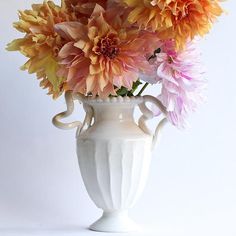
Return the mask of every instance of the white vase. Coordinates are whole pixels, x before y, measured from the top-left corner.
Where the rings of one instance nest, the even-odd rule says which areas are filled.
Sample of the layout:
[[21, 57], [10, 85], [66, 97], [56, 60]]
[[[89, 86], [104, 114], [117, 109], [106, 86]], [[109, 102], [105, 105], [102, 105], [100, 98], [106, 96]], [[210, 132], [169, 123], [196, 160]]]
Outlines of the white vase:
[[[67, 92], [65, 96], [67, 104], [67, 111], [60, 113], [53, 118], [53, 124], [59, 128], [66, 129], [77, 127], [77, 152], [81, 174], [85, 185], [89, 195], [98, 208], [103, 209], [103, 216], [90, 226], [91, 230], [106, 232], [128, 232], [138, 230], [138, 226], [128, 217], [128, 209], [134, 205], [142, 192], [148, 175], [152, 149], [156, 142], [160, 130], [166, 122], [166, 118], [163, 118], [158, 125], [153, 135], [146, 125], [147, 120], [153, 117], [153, 113], [146, 107], [146, 102], [151, 102], [158, 106], [163, 113], [166, 114], [165, 109], [157, 99], [151, 96], [135, 97], [114, 97], [105, 99], [85, 97]], [[61, 123], [60, 119], [69, 116], [73, 111], [75, 98], [82, 102], [86, 113], [84, 122]], [[138, 106], [143, 114], [136, 125], [133, 115], [135, 106]]]

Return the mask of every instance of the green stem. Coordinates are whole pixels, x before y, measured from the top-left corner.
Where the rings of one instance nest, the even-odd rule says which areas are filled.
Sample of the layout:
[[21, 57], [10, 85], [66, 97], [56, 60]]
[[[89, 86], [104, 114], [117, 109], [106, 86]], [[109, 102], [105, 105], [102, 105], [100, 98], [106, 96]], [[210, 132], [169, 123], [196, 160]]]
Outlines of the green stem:
[[142, 88], [137, 95], [137, 96], [141, 96], [141, 95], [146, 88], [149, 84], [147, 81]]

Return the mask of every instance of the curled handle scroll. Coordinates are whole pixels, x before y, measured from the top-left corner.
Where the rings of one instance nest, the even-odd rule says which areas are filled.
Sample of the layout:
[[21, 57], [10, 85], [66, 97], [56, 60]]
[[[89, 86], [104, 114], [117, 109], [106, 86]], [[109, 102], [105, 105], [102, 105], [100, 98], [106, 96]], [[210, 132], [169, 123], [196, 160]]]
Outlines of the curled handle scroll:
[[[152, 148], [154, 148], [159, 139], [162, 128], [166, 125], [168, 121], [166, 117], [167, 116], [167, 112], [166, 109], [158, 99], [154, 97], [149, 95], [145, 95], [144, 97], [143, 95], [143, 101], [139, 106], [140, 109], [143, 114], [140, 118], [138, 122], [140, 128], [146, 133], [152, 136], [153, 136], [152, 144]], [[157, 106], [165, 117], [159, 122], [155, 130], [154, 135], [152, 132], [148, 127], [146, 123], [147, 121], [151, 119], [155, 116], [153, 112], [148, 108], [146, 104], [148, 102], [149, 102]]]
[[91, 126], [93, 115], [93, 111], [92, 107], [87, 104], [84, 104], [83, 106], [86, 113], [85, 118], [83, 122], [79, 121], [75, 121], [67, 123], [62, 122], [61, 119], [67, 118], [68, 117], [73, 113], [74, 109], [74, 101], [77, 100], [81, 102], [83, 101], [83, 95], [79, 94], [74, 94], [70, 91], [66, 91], [68, 92], [65, 92], [65, 100], [66, 102], [67, 110], [58, 114], [53, 117], [52, 122], [56, 127], [62, 129], [66, 130], [70, 129], [77, 128], [76, 136], [77, 136], [86, 128]]

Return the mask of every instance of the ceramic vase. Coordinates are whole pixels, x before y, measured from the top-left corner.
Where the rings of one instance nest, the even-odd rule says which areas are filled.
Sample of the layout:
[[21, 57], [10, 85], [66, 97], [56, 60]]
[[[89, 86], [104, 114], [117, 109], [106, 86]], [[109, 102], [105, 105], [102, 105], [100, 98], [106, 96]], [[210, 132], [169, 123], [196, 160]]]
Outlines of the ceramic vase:
[[[99, 209], [100, 207], [103, 211], [102, 217], [90, 226], [91, 230], [106, 232], [126, 232], [135, 231], [139, 228], [135, 222], [128, 217], [128, 209], [135, 204], [143, 190], [148, 176], [152, 150], [156, 143], [161, 129], [168, 120], [164, 117], [158, 124], [156, 130], [152, 133], [147, 126], [146, 121], [154, 117], [153, 113], [147, 106], [148, 102], [155, 104], [165, 116], [166, 111], [162, 104], [155, 98], [151, 96], [129, 97], [110, 97], [105, 99], [86, 97], [79, 94], [74, 94], [66, 91], [65, 98], [67, 105], [67, 111], [60, 113], [53, 118], [53, 124], [57, 127], [63, 129], [69, 129], [77, 127], [76, 140], [77, 138], [77, 154], [81, 173], [85, 186], [90, 197]], [[70, 116], [74, 109], [74, 100], [79, 100], [83, 105], [86, 114], [83, 122], [77, 121], [70, 123], [63, 123], [60, 119]], [[134, 119], [134, 110], [137, 105], [143, 113], [136, 124]]]

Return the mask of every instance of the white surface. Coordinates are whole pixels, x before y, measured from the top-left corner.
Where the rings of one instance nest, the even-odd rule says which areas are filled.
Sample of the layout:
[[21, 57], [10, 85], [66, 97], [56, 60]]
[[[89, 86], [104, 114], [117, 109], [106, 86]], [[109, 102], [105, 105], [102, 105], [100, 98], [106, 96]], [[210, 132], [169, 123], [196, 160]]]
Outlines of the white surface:
[[[223, 4], [228, 11], [228, 15], [223, 16], [215, 26], [210, 35], [202, 41], [203, 57], [208, 72], [206, 75], [209, 81], [208, 92], [208, 102], [200, 107], [197, 113], [192, 115], [189, 121], [192, 128], [182, 133], [169, 125], [162, 134], [162, 141], [153, 156], [149, 180], [143, 195], [131, 213], [133, 220], [157, 229], [152, 235], [165, 236], [198, 236], [236, 236], [236, 153], [235, 149], [236, 137], [236, 77], [235, 73], [236, 37], [235, 27], [236, 17], [236, 1], [232, 0]], [[96, 208], [89, 198], [82, 183], [76, 156], [75, 147], [74, 131], [60, 131], [52, 125], [50, 120], [53, 115], [65, 108], [63, 98], [55, 101], [45, 95], [46, 91], [40, 90], [34, 76], [21, 71], [17, 68], [24, 63], [25, 59], [17, 53], [9, 53], [4, 50], [6, 43], [19, 35], [10, 26], [13, 21], [17, 20], [16, 10], [28, 7], [32, 1], [14, 0], [0, 0], [0, 28], [1, 32], [0, 53], [1, 58], [0, 115], [0, 236], [38, 235], [42, 236], [55, 235], [108, 235], [86, 231], [86, 227], [100, 216], [101, 212]], [[83, 116], [81, 107], [77, 112], [79, 119]], [[151, 121], [151, 127], [155, 128], [155, 122]], [[148, 90], [154, 94], [155, 87]]]

